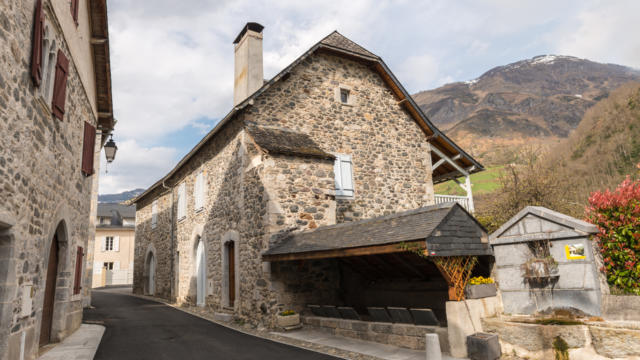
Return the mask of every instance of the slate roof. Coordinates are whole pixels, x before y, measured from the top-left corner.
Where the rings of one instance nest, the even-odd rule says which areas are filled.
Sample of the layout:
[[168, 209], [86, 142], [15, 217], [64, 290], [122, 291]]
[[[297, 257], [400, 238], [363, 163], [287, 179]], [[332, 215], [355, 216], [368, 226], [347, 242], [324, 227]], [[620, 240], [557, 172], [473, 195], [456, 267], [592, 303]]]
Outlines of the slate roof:
[[378, 56], [370, 52], [354, 42], [342, 35], [336, 31], [334, 31], [326, 37], [319, 42], [322, 44], [338, 48], [343, 50], [347, 50], [351, 52], [366, 56], [373, 57], [377, 58]]
[[[563, 227], [586, 235], [598, 233], [598, 228], [592, 224], [552, 210], [544, 207], [536, 206], [527, 206], [505, 223], [498, 229], [490, 235], [490, 240], [493, 245], [509, 243], [519, 241], [516, 239], [511, 239], [501, 238], [508, 230], [530, 214], [542, 219], [550, 221]], [[516, 238], [524, 238], [522, 235], [520, 236], [516, 236]]]
[[[266, 251], [263, 255], [276, 255], [315, 252], [399, 243], [425, 239], [428, 250], [438, 249], [437, 255], [447, 256], [456, 255], [490, 255], [492, 252], [486, 240], [486, 232], [482, 226], [457, 203], [444, 203], [380, 217], [320, 227], [312, 231], [292, 233], [287, 236], [279, 243]], [[456, 221], [456, 227], [461, 221], [471, 225], [477, 231], [457, 231], [454, 235], [446, 229], [442, 235], [440, 229], [442, 224], [446, 224], [450, 220]], [[451, 216], [462, 214], [462, 221], [459, 216], [455, 219]], [[455, 237], [456, 241], [450, 241]]]
[[136, 213], [135, 205], [126, 205], [115, 203], [98, 203], [97, 216], [100, 217], [109, 217], [113, 216], [112, 211], [116, 211], [120, 214], [122, 218], [135, 218], [135, 211]]
[[289, 155], [297, 155], [330, 159], [335, 159], [335, 156], [324, 151], [306, 134], [296, 132], [281, 128], [257, 126], [248, 126], [247, 130], [254, 140], [256, 144], [268, 152]]

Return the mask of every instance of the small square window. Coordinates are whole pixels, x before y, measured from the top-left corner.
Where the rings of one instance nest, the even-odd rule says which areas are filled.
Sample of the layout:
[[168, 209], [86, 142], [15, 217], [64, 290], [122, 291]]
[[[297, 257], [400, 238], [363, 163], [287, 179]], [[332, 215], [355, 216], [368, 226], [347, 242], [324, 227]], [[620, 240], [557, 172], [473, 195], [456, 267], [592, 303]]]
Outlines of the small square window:
[[350, 92], [348, 89], [340, 89], [340, 99], [342, 103], [346, 104], [349, 102], [349, 98]]

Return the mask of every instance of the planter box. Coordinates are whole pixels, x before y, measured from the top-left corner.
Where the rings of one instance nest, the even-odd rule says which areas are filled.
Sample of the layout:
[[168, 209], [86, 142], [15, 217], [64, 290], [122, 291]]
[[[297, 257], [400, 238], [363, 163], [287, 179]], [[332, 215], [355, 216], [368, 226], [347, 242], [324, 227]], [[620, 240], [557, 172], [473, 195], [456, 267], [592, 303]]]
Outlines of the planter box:
[[490, 284], [467, 285], [465, 289], [465, 295], [467, 299], [476, 299], [496, 296], [497, 292], [495, 282]]
[[277, 326], [285, 328], [293, 326], [300, 324], [300, 316], [297, 312], [296, 314], [286, 316], [276, 315], [277, 322]]
[[[469, 358], [473, 360], [495, 360], [501, 358], [501, 349], [498, 337], [496, 334], [480, 333], [476, 333], [467, 337], [467, 349]], [[490, 284], [481, 284], [484, 285], [492, 285]], [[482, 285], [474, 285], [478, 287]]]

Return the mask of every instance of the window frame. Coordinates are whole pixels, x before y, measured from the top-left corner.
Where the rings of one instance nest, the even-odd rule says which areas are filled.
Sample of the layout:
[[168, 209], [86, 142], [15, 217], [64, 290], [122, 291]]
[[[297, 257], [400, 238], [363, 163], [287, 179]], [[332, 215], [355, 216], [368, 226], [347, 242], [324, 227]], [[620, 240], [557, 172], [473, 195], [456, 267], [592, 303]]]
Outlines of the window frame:
[[[356, 97], [352, 87], [348, 85], [344, 84], [339, 84], [334, 90], [334, 100], [342, 105], [349, 106], [356, 106]], [[342, 93], [347, 91], [347, 102], [342, 102]]]
[[105, 252], [112, 251], [114, 251], [114, 236], [105, 236]]

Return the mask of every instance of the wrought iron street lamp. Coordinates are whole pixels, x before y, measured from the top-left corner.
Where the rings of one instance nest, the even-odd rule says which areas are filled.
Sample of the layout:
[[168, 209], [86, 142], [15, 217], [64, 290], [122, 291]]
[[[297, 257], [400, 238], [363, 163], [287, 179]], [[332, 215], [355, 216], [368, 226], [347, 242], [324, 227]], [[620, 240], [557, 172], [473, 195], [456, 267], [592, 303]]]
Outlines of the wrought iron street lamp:
[[105, 145], [104, 146], [107, 163], [111, 163], [115, 158], [117, 147], [113, 139], [112, 138], [112, 134], [111, 134], [109, 139]]

